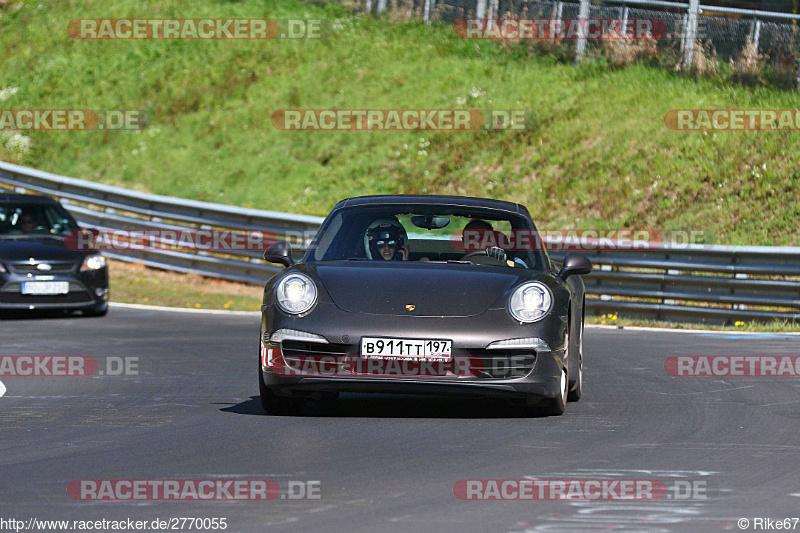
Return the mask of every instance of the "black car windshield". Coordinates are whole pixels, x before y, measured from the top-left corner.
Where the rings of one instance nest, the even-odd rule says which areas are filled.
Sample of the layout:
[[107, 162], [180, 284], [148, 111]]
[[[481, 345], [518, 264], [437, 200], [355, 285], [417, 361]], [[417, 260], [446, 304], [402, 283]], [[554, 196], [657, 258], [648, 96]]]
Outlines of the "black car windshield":
[[320, 229], [304, 257], [304, 262], [349, 260], [372, 261], [394, 260], [439, 263], [476, 263], [513, 268], [527, 268], [544, 271], [548, 261], [535, 228], [527, 217], [511, 212], [489, 208], [423, 204], [360, 205], [341, 208], [330, 214]]
[[62, 206], [55, 204], [15, 202], [0, 202], [0, 238], [35, 237], [39, 236], [62, 237], [69, 231], [78, 229], [78, 225]]

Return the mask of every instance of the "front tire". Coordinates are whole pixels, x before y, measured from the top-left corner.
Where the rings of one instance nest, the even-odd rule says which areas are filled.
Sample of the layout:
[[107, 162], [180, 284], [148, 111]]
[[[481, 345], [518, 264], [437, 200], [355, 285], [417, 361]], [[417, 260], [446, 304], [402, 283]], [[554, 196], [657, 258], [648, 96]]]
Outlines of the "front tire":
[[568, 402], [578, 402], [582, 395], [583, 369], [583, 361], [582, 357], [583, 351], [583, 322], [580, 323], [580, 331], [578, 341], [578, 346], [577, 353], [578, 357], [576, 373], [577, 374], [574, 382], [570, 382], [570, 390], [568, 396]]
[[259, 360], [259, 389], [261, 406], [266, 413], [276, 415], [301, 415], [305, 410], [307, 403], [306, 398], [290, 398], [277, 396], [264, 384], [263, 375], [263, 371], [261, 367], [261, 363]]
[[565, 412], [566, 406], [570, 392], [571, 383], [569, 381], [568, 371], [571, 353], [570, 342], [571, 344], [570, 328], [568, 324], [565, 334], [565, 340], [564, 366], [563, 366], [559, 385], [559, 395], [554, 398], [548, 398], [543, 403], [543, 409], [544, 413], [550, 416], [560, 416]]
[[551, 416], [560, 416], [565, 412], [568, 395], [568, 380], [566, 366], [562, 373], [560, 384], [560, 394], [554, 398], [549, 398], [544, 401], [542, 406], [544, 414]]

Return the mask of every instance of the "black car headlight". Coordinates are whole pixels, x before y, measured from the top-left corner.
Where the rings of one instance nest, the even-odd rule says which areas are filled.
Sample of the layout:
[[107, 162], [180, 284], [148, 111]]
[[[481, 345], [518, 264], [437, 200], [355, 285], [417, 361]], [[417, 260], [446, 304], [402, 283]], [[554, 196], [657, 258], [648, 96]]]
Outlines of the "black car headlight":
[[3, 265], [4, 264], [0, 263], [0, 273], [2, 273], [7, 272], [7, 271]]
[[552, 307], [553, 299], [550, 291], [542, 282], [529, 282], [520, 286], [514, 291], [509, 299], [509, 311], [515, 319], [521, 322], [528, 323], [538, 321], [548, 314]]
[[283, 311], [292, 314], [301, 314], [310, 310], [316, 302], [317, 298], [317, 289], [313, 281], [308, 276], [298, 273], [293, 273], [286, 276], [278, 282], [276, 289], [276, 297], [278, 305]]
[[80, 272], [88, 271], [92, 271], [99, 270], [107, 266], [106, 258], [99, 254], [94, 254], [86, 257], [83, 262], [80, 268]]

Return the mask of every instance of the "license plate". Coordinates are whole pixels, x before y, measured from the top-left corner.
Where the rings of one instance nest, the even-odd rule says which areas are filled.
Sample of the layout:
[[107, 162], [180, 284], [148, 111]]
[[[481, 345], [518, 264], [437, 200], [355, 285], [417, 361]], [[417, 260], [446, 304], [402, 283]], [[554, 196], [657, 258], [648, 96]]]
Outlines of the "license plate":
[[361, 354], [363, 358], [433, 359], [448, 360], [452, 357], [452, 341], [446, 340], [409, 339], [364, 337], [361, 340]]
[[69, 282], [23, 282], [21, 288], [21, 294], [40, 295], [68, 294], [69, 290]]

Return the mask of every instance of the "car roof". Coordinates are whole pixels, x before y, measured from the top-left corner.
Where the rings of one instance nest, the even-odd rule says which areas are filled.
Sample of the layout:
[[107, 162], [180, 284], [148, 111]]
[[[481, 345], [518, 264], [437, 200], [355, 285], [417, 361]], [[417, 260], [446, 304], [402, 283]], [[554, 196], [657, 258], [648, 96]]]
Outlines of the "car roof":
[[419, 204], [443, 205], [465, 207], [480, 207], [501, 210], [530, 216], [526, 207], [516, 203], [493, 199], [473, 197], [438, 195], [374, 195], [349, 198], [341, 201], [334, 209], [338, 208], [369, 205]]
[[20, 202], [38, 204], [50, 204], [59, 203], [53, 198], [48, 196], [28, 194], [10, 193], [0, 193], [0, 202]]

